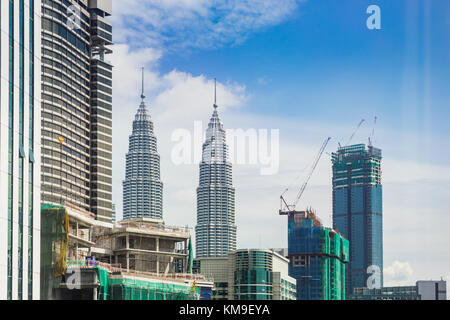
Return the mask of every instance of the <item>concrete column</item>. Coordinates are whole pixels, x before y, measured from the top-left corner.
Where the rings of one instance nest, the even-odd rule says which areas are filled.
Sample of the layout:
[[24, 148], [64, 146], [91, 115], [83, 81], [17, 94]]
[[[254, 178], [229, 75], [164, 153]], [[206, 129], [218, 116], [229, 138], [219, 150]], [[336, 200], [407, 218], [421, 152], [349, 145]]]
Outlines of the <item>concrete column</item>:
[[183, 268], [182, 272], [185, 273], [187, 273], [187, 269], [189, 261], [188, 243], [188, 240], [185, 240], [184, 243], [185, 262]]
[[[156, 273], [159, 274], [159, 256], [157, 253], [156, 258]], [[159, 238], [155, 238], [156, 246], [156, 252], [159, 252]]]
[[[76, 244], [76, 249], [75, 247], [76, 252], [75, 253], [75, 260], [78, 260], [78, 241]], [[78, 230], [79, 228], [78, 221], [76, 221], [75, 236], [78, 237]]]
[[156, 273], [159, 274], [159, 255], [156, 255]]
[[129, 252], [127, 252], [126, 255], [126, 267], [128, 273], [129, 271]]

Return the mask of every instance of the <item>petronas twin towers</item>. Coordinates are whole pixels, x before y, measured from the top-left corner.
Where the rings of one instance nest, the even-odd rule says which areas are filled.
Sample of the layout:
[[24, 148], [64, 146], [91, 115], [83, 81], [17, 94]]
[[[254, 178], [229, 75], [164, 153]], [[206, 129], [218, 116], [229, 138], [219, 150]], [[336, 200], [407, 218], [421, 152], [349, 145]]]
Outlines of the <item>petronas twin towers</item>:
[[134, 120], [132, 133], [129, 139], [129, 150], [126, 156], [126, 175], [123, 184], [123, 218], [127, 219], [142, 218], [140, 217], [162, 220], [163, 216], [163, 206], [162, 202], [163, 186], [160, 177], [160, 157], [157, 151], [157, 140], [153, 130], [153, 124], [144, 100], [145, 100], [143, 85], [142, 86], [141, 102]]
[[202, 158], [200, 165], [200, 171], [199, 186], [197, 189], [197, 216], [196, 237], [196, 255], [198, 258], [207, 257], [215, 257], [226, 256], [229, 251], [236, 249], [235, 199], [235, 190], [232, 184], [232, 166], [228, 160], [228, 147], [226, 143], [225, 131], [223, 125], [218, 116], [217, 106], [214, 102], [214, 110], [206, 132], [206, 140], [203, 145]]
[[[203, 145], [202, 158], [200, 169], [199, 185], [197, 189], [197, 225], [195, 229], [196, 237], [196, 257], [215, 257], [226, 256], [229, 251], [236, 249], [235, 198], [235, 189], [232, 184], [232, 166], [228, 159], [228, 147], [226, 143], [225, 131], [218, 115], [216, 101], [214, 101], [214, 110], [206, 131], [206, 140]], [[133, 130], [129, 140], [129, 151], [126, 156], [126, 176], [123, 182], [123, 219], [132, 219], [142, 217], [162, 220], [163, 216], [162, 194], [163, 186], [160, 177], [160, 157], [157, 151], [157, 142], [153, 129], [153, 125], [146, 105], [142, 84], [142, 101], [139, 107], [133, 123]]]

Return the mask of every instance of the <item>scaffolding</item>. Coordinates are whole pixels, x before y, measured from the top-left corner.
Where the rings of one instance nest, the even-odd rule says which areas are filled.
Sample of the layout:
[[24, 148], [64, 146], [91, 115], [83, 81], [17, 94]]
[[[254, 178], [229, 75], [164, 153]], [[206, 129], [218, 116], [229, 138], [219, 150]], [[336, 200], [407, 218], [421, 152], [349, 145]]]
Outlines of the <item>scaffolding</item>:
[[128, 277], [112, 275], [107, 270], [97, 266], [96, 269], [100, 285], [98, 292], [98, 300], [198, 300], [200, 296], [198, 287], [185, 284], [178, 284], [165, 281], [164, 282], [153, 279], [153, 281], [135, 277]]
[[298, 282], [297, 286], [298, 290], [297, 298], [304, 300], [345, 300], [345, 264], [348, 263], [349, 251], [349, 242], [337, 232], [330, 228], [322, 226], [320, 222], [313, 211], [294, 212], [289, 218], [289, 243], [290, 273]]
[[[98, 221], [88, 214], [79, 210], [76, 207], [45, 205], [40, 208], [42, 217], [41, 268], [41, 290], [43, 299], [70, 299], [131, 300], [199, 300], [201, 287], [212, 286], [212, 282], [199, 275], [191, 275], [193, 259], [191, 239], [187, 228], [167, 227], [163, 223], [143, 219], [118, 223], [114, 225]], [[80, 275], [73, 279], [72, 274]]]
[[41, 284], [41, 299], [50, 299], [54, 283], [58, 281], [61, 276], [65, 275], [67, 266], [67, 255], [69, 239], [69, 218], [66, 208], [62, 206], [44, 205], [41, 208], [41, 275], [42, 279]]

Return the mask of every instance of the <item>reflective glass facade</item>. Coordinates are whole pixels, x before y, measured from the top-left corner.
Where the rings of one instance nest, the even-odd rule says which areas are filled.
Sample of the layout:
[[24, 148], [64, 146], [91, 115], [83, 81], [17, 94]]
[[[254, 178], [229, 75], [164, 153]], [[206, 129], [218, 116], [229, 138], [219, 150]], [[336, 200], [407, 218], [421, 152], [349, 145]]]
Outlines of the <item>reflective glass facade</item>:
[[40, 30], [39, 13], [35, 11], [36, 6], [40, 8], [40, 0], [9, 0], [0, 2], [1, 42], [1, 80], [0, 95], [2, 108], [0, 110], [0, 176], [0, 220], [6, 222], [0, 225], [0, 235], [4, 235], [4, 240], [0, 242], [0, 299], [16, 300], [29, 299], [39, 299], [39, 269], [39, 237], [40, 219], [34, 216], [40, 205], [39, 196], [35, 196], [40, 187], [39, 176], [40, 169], [35, 170], [36, 156], [40, 156], [40, 148], [36, 146], [34, 136], [40, 136], [40, 123], [35, 121], [40, 115], [39, 99], [35, 92], [40, 89], [40, 75], [35, 73], [35, 64], [39, 65], [40, 57], [36, 57], [35, 50], [40, 51], [40, 34], [36, 35], [35, 30]]
[[382, 274], [383, 266], [382, 210], [381, 160], [381, 150], [371, 146], [367, 147], [361, 144], [339, 148], [337, 152], [332, 154], [333, 174], [333, 228], [338, 229], [350, 242], [350, 259], [347, 269], [347, 295], [351, 294], [354, 287], [366, 287], [369, 275], [367, 270], [368, 266], [377, 266], [380, 271], [380, 285], [383, 286], [383, 278]]
[[[102, 221], [111, 221], [112, 211], [112, 65], [106, 59], [107, 54], [113, 52], [108, 48], [112, 43], [112, 27], [107, 18], [112, 12], [98, 6], [109, 1], [102, 1], [97, 4], [93, 1], [57, 0], [42, 0], [42, 129], [42, 202], [52, 204], [69, 203], [93, 213]], [[63, 143], [58, 142], [59, 137], [64, 139]]]
[[288, 220], [288, 245], [289, 267], [289, 275], [297, 280], [297, 300], [346, 300], [345, 287], [346, 272], [345, 267], [348, 262], [349, 256], [349, 243], [341, 234], [332, 229], [322, 226], [315, 216], [312, 212], [299, 212], [295, 211], [290, 213]]
[[272, 288], [273, 283], [272, 274], [272, 253], [261, 251], [237, 251], [234, 255], [235, 262], [234, 281], [234, 300], [271, 300], [273, 295]]

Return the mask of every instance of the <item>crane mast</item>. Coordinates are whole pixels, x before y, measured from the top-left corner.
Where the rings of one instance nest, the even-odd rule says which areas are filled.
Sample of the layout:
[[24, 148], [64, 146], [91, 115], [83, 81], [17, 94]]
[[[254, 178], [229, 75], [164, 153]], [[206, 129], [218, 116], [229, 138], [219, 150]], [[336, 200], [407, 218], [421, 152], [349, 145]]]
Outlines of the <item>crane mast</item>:
[[293, 204], [289, 206], [283, 196], [286, 191], [288, 191], [288, 189], [286, 189], [280, 197], [280, 207], [279, 214], [282, 215], [288, 215], [293, 211], [294, 211], [296, 206], [301, 198], [314, 171], [328, 143], [331, 139], [331, 137], [328, 137], [323, 143], [318, 153], [315, 158], [313, 163], [308, 173], [307, 177], [305, 181], [301, 187]]

